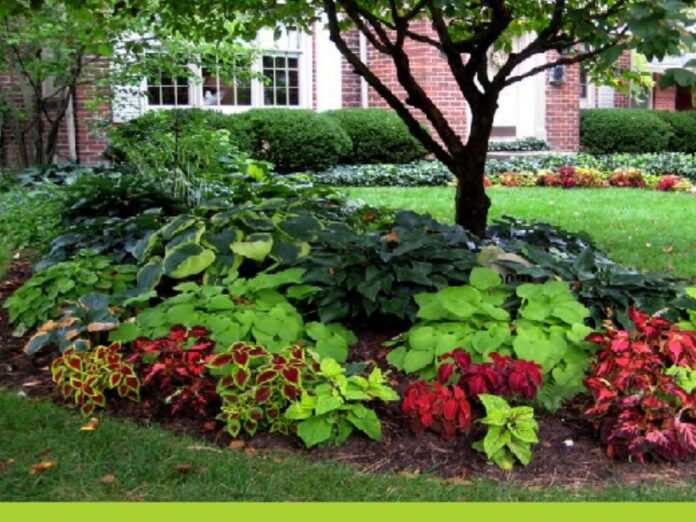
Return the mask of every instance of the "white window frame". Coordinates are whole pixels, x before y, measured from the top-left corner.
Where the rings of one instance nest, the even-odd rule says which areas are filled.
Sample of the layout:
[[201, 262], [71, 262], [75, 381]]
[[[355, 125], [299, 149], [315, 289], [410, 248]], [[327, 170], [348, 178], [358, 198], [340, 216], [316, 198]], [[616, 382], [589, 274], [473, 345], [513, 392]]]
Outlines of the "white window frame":
[[189, 80], [189, 105], [149, 105], [147, 93], [147, 79], [142, 79], [141, 90], [144, 94], [141, 98], [142, 112], [153, 110], [163, 110], [195, 108], [233, 114], [246, 111], [253, 108], [312, 109], [312, 65], [313, 61], [312, 34], [297, 31], [297, 41], [293, 43], [290, 37], [293, 33], [286, 32], [276, 42], [273, 30], [262, 30], [254, 43], [262, 50], [250, 69], [261, 78], [263, 74], [263, 56], [274, 55], [295, 55], [298, 59], [299, 105], [264, 105], [264, 85], [262, 79], [252, 78], [251, 105], [203, 105], [203, 93], [202, 68], [195, 66], [189, 66], [198, 81]]

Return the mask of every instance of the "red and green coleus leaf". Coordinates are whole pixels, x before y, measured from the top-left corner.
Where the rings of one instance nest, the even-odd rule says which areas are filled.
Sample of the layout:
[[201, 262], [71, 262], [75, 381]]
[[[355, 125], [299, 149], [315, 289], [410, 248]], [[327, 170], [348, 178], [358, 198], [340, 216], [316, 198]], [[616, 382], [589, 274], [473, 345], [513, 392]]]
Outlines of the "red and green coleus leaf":
[[250, 378], [251, 374], [247, 369], [243, 368], [234, 368], [232, 375], [233, 381], [236, 386], [241, 389], [246, 385]]

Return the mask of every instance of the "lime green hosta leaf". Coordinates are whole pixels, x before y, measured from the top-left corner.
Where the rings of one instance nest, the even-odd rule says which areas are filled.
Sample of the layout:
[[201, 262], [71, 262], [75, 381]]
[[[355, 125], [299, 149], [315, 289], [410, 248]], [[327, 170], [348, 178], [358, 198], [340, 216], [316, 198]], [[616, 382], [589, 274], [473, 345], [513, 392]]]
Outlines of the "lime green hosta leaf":
[[165, 275], [175, 279], [180, 279], [201, 273], [213, 263], [215, 259], [215, 253], [211, 250], [205, 248], [195, 243], [187, 243], [178, 246], [167, 253], [163, 262], [163, 270]]
[[434, 351], [434, 346], [437, 340], [438, 334], [434, 328], [430, 326], [418, 326], [411, 329], [408, 334], [408, 343], [413, 350], [428, 351]]
[[491, 269], [482, 267], [474, 267], [471, 272], [469, 281], [472, 286], [480, 290], [487, 290], [498, 287], [503, 283], [499, 275]]
[[403, 362], [402, 369], [407, 373], [414, 373], [434, 363], [434, 352], [431, 350], [411, 350], [406, 353]]

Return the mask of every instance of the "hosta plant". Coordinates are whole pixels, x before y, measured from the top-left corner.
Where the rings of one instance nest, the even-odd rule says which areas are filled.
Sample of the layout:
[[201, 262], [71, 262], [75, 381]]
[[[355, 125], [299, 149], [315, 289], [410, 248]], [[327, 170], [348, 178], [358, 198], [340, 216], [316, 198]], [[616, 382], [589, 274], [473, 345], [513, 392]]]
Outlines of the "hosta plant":
[[208, 331], [200, 326], [188, 329], [181, 325], [175, 325], [170, 331], [168, 336], [152, 340], [144, 338], [138, 339], [135, 344], [136, 354], [129, 361], [138, 361], [138, 372], [142, 377], [143, 385], [152, 387], [163, 401], [170, 406], [171, 413], [175, 414], [181, 410], [189, 410], [205, 418], [210, 412], [210, 407], [217, 397], [215, 382], [208, 373], [206, 365], [212, 356], [215, 342], [208, 338]]
[[115, 343], [108, 346], [99, 346], [90, 352], [81, 352], [72, 347], [64, 351], [62, 355], [53, 360], [51, 367], [51, 374], [53, 382], [64, 397], [75, 401], [85, 416], [92, 415], [96, 407], [104, 407], [106, 403], [106, 395], [108, 391], [113, 390], [121, 397], [139, 402], [140, 381], [131, 364], [125, 361], [120, 350], [120, 344]]
[[130, 342], [141, 336], [153, 338], [165, 335], [174, 324], [181, 324], [187, 327], [202, 325], [210, 331], [210, 338], [223, 348], [240, 341], [264, 345], [271, 351], [276, 351], [302, 340], [310, 340], [315, 343], [313, 348], [320, 357], [329, 357], [342, 361], [347, 357], [348, 347], [358, 341], [351, 331], [338, 324], [305, 323], [300, 313], [285, 295], [298, 297], [312, 291], [312, 287], [301, 284], [303, 271], [295, 268], [269, 274], [262, 274], [250, 279], [246, 279], [230, 276], [221, 282], [227, 286], [200, 285], [193, 282], [181, 283], [173, 288], [177, 293], [155, 305], [145, 308], [133, 319], [123, 323], [111, 336], [112, 341]]
[[285, 412], [285, 417], [297, 422], [297, 434], [308, 447], [326, 443], [337, 445], [343, 444], [355, 428], [374, 440], [382, 440], [381, 423], [375, 411], [364, 404], [375, 399], [386, 401], [398, 400], [398, 394], [388, 386], [384, 376], [379, 368], [374, 367], [368, 377], [357, 375], [347, 376], [345, 369], [332, 359], [323, 359], [316, 374], [316, 380], [309, 385], [305, 385], [301, 395]]
[[[490, 361], [492, 353], [535, 362], [542, 367], [546, 383], [538, 398], [546, 409], [556, 410], [562, 402], [583, 390], [582, 384], [593, 350], [583, 339], [592, 331], [582, 324], [589, 313], [573, 296], [567, 283], [552, 281], [542, 284], [523, 284], [518, 286], [514, 295], [503, 287], [500, 277], [490, 269], [476, 268], [470, 274], [470, 285], [447, 288], [434, 294], [420, 294], [415, 298], [420, 306], [418, 316], [421, 320], [395, 342], [400, 345], [388, 354], [389, 362], [409, 373], [419, 372], [423, 378], [434, 378], [443, 361], [440, 357], [458, 348], [468, 353], [474, 363]], [[507, 301], [517, 315], [514, 321], [504, 306]]]
[[651, 458], [679, 460], [696, 453], [696, 393], [692, 385], [693, 372], [696, 368], [696, 331], [686, 331], [665, 320], [631, 309], [630, 315], [636, 329], [630, 331], [611, 328], [604, 334], [593, 334], [588, 338], [603, 348], [598, 354], [586, 383], [592, 394], [594, 403], [585, 413], [594, 423], [610, 457], [644, 459]]
[[24, 350], [29, 356], [33, 355], [44, 347], [57, 347], [61, 353], [71, 347], [76, 351], [89, 351], [95, 343], [100, 343], [106, 340], [108, 333], [119, 326], [119, 317], [116, 309], [109, 307], [109, 297], [103, 294], [91, 293], [81, 297], [75, 302], [66, 302], [61, 309], [63, 316], [57, 320], [50, 320], [41, 326], [35, 334], [31, 336], [25, 345]]
[[299, 399], [304, 388], [316, 379], [315, 373], [319, 368], [318, 364], [304, 348], [299, 346], [288, 346], [274, 354], [261, 346], [236, 343], [227, 350], [213, 356], [208, 363], [208, 368], [218, 374], [217, 390], [222, 400], [221, 412], [218, 417], [224, 422], [230, 435], [236, 437], [243, 431], [253, 436], [260, 428], [289, 435], [293, 422], [284, 416], [284, 412], [293, 401]]
[[530, 463], [532, 455], [531, 446], [539, 442], [537, 434], [538, 425], [534, 417], [534, 411], [531, 407], [525, 406], [511, 407], [506, 400], [495, 395], [481, 394], [479, 398], [486, 409], [486, 416], [479, 421], [489, 427], [485, 438], [473, 444], [474, 449], [484, 452], [487, 458], [505, 470], [512, 469], [516, 460], [525, 465]]
[[95, 292], [112, 295], [120, 293], [135, 284], [136, 267], [129, 265], [115, 265], [109, 257], [95, 255], [94, 251], [84, 250], [73, 260], [61, 263], [36, 273], [27, 281], [5, 302], [4, 306], [8, 311], [12, 323], [17, 325], [18, 333], [22, 334], [50, 319], [56, 319], [61, 316], [61, 305], [67, 301], [74, 301], [88, 293]]

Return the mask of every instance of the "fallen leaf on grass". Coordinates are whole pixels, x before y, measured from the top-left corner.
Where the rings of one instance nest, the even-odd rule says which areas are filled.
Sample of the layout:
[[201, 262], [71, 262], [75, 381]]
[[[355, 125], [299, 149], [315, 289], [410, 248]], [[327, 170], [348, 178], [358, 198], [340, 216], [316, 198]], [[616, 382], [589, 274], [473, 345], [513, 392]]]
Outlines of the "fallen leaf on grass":
[[236, 451], [244, 448], [246, 444], [244, 440], [233, 440], [228, 444], [228, 449]]
[[272, 458], [273, 462], [278, 463], [282, 463], [286, 460], [284, 458], [280, 457], [274, 457]]
[[209, 451], [217, 453], [223, 453], [223, 451], [217, 448], [210, 447], [198, 445], [191, 445], [193, 446], [188, 446], [186, 449], [193, 451]]
[[30, 468], [30, 473], [33, 475], [40, 474], [53, 467], [57, 465], [57, 461], [45, 461], [40, 463], [31, 465]]
[[672, 253], [674, 249], [674, 247], [670, 246], [671, 247], [666, 247], [662, 248], [662, 251], [665, 253]]
[[98, 418], [93, 417], [84, 425], [80, 427], [80, 431], [92, 431], [96, 430], [99, 426], [100, 422]]
[[199, 467], [194, 467], [192, 464], [186, 463], [184, 464], [180, 464], [172, 466], [172, 470], [177, 473], [186, 474], [191, 473], [200, 474], [204, 472], [204, 469]]
[[420, 470], [410, 471], [409, 471], [403, 470], [405, 471], [401, 471], [397, 474], [405, 478], [411, 479], [415, 479], [419, 477], [420, 475]]
[[217, 425], [215, 421], [208, 421], [203, 424], [203, 430], [209, 432], [209, 431], [213, 431], [216, 429]]
[[100, 479], [102, 483], [108, 484], [112, 484], [117, 480], [115, 476], [112, 474], [107, 474]]
[[253, 455], [257, 451], [256, 449], [251, 447], [248, 447], [244, 449], [245, 454], [248, 455]]

